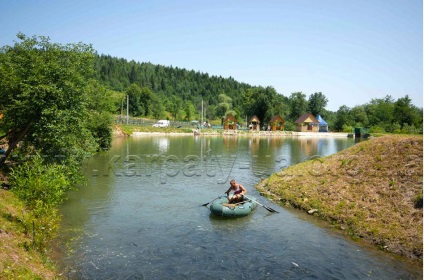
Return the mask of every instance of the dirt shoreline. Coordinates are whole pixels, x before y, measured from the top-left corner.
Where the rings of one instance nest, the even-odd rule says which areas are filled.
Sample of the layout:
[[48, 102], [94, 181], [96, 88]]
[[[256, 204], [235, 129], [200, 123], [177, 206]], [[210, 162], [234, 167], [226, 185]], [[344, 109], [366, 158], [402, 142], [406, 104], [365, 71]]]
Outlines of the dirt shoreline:
[[264, 180], [256, 186], [259, 191], [270, 199], [286, 207], [292, 207], [305, 211], [319, 219], [326, 221], [354, 238], [359, 238], [383, 250], [413, 259], [422, 260], [423, 250], [423, 216], [422, 203], [423, 181], [423, 136], [384, 136], [361, 142], [352, 147], [330, 156], [312, 160], [289, 167]]

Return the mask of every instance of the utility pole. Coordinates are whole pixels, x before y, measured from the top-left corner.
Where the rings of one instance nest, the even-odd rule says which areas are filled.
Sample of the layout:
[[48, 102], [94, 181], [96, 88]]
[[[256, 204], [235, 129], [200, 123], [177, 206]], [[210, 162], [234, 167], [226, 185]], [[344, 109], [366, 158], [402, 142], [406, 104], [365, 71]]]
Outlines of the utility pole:
[[127, 124], [128, 126], [129, 118], [129, 95], [127, 95]]

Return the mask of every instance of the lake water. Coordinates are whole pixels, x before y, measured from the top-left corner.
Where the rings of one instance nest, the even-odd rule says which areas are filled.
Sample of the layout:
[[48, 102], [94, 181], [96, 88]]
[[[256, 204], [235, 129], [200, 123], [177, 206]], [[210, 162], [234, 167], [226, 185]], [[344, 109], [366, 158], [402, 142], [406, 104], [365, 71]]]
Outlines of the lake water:
[[[72, 279], [422, 279], [422, 268], [418, 265], [353, 241], [337, 233], [301, 212], [281, 207], [260, 196], [254, 187], [260, 180], [285, 167], [314, 157], [330, 155], [355, 144], [354, 139], [344, 138], [271, 137], [204, 136], [144, 136], [114, 139], [112, 149], [88, 159], [83, 166], [89, 185], [70, 195], [70, 199], [62, 206], [63, 224], [58, 243], [61, 250], [60, 261], [65, 275]], [[209, 209], [201, 205], [214, 199], [226, 191], [232, 178], [246, 187], [250, 195], [255, 196], [259, 202], [280, 212], [272, 214], [260, 206], [250, 216], [234, 219], [225, 219], [211, 215]]]

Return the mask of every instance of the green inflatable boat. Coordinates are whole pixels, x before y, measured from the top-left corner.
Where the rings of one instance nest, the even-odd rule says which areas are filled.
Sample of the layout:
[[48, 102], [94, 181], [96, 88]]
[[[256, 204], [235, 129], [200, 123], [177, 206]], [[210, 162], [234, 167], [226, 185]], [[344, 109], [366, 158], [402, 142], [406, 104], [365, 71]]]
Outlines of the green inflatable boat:
[[210, 209], [211, 213], [218, 216], [231, 217], [240, 217], [248, 215], [257, 207], [256, 199], [252, 197], [246, 198], [245, 196], [243, 201], [235, 204], [229, 204], [227, 196], [222, 196], [217, 199], [210, 204]]

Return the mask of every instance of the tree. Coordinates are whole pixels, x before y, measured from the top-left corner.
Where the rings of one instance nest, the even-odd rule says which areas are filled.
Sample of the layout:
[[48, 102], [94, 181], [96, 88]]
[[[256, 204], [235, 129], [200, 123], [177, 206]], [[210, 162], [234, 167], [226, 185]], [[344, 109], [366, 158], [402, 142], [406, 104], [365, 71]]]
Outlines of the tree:
[[2, 104], [0, 109], [4, 116], [1, 121], [2, 129], [7, 133], [1, 137], [7, 137], [8, 143], [8, 148], [0, 163], [3, 164], [11, 153], [17, 148], [18, 143], [22, 142], [22, 148], [29, 147], [36, 147], [52, 161], [60, 161], [74, 159], [83, 159], [84, 153], [92, 151], [96, 148], [96, 143], [87, 128], [86, 87], [93, 72], [94, 52], [91, 46], [80, 43], [76, 44], [61, 45], [48, 42], [50, 38], [42, 37], [27, 37], [19, 32], [17, 36], [20, 41], [13, 46], [5, 46], [0, 49], [0, 97]]
[[339, 108], [336, 114], [337, 118], [336, 116], [335, 129], [338, 131], [342, 131], [344, 126], [350, 126], [354, 125], [354, 121], [352, 118], [351, 113], [351, 109], [345, 105], [344, 105], [340, 107]]
[[106, 149], [110, 148], [111, 143], [112, 139], [112, 125], [113, 121], [112, 112], [116, 111], [115, 104], [116, 102], [113, 96], [113, 92], [100, 85], [98, 81], [92, 80], [88, 85], [86, 90], [87, 98], [87, 106], [88, 114], [87, 127], [96, 141], [102, 149]]
[[216, 107], [216, 112], [217, 116], [221, 117], [225, 117], [228, 112], [232, 109], [232, 98], [223, 93], [220, 93], [218, 97], [219, 102], [217, 108]]
[[190, 121], [194, 119], [196, 114], [195, 108], [192, 102], [190, 101], [185, 101], [185, 108], [184, 106], [185, 114], [185, 120]]
[[311, 113], [315, 116], [317, 116], [319, 114], [323, 114], [324, 111], [326, 106], [327, 106], [328, 100], [325, 95], [320, 92], [316, 92], [316, 93], [310, 95], [309, 97], [308, 104], [310, 113]]
[[171, 114], [173, 116], [174, 120], [177, 119], [177, 116], [180, 111], [183, 107], [182, 108], [183, 101], [180, 97], [173, 95], [172, 95], [170, 99], [171, 101], [169, 104], [168, 110]]
[[135, 116], [140, 116], [145, 115], [145, 109], [141, 102], [142, 91], [141, 87], [137, 84], [131, 84], [129, 88], [128, 88], [126, 92], [128, 96], [128, 110], [130, 115]]
[[391, 125], [393, 122], [393, 99], [389, 94], [383, 99], [372, 99], [369, 103], [364, 105], [365, 112], [366, 111], [370, 126], [375, 126], [377, 125], [386, 127]]
[[414, 113], [413, 105], [411, 104], [411, 100], [408, 95], [404, 96], [406, 97], [400, 98], [394, 103], [393, 113], [395, 121], [401, 124], [409, 124], [407, 125], [417, 124], [416, 118]]
[[368, 118], [366, 112], [364, 108], [364, 106], [355, 106], [350, 110], [350, 114], [354, 121], [354, 125], [360, 127], [367, 127], [369, 122], [368, 123]]
[[291, 121], [295, 121], [298, 118], [303, 114], [307, 113], [309, 107], [308, 106], [308, 102], [306, 99], [306, 95], [301, 92], [295, 92], [290, 95], [289, 100], [290, 111], [289, 118]]

